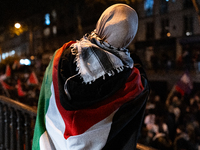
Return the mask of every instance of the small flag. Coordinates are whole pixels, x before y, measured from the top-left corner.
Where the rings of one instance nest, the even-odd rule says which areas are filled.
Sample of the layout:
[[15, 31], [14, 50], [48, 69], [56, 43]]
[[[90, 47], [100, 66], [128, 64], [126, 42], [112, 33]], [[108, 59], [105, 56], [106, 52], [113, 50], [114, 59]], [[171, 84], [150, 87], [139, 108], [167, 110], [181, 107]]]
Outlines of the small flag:
[[9, 85], [5, 82], [4, 81], [0, 81], [1, 84], [4, 89], [8, 90], [12, 90], [13, 88], [13, 87]]
[[26, 95], [26, 92], [23, 91], [21, 86], [21, 82], [18, 78], [17, 83], [18, 87], [17, 85], [18, 91], [18, 96], [22, 97]]
[[34, 71], [30, 74], [28, 81], [27, 80], [27, 84], [36, 84], [37, 85], [38, 84], [38, 80]]
[[11, 70], [9, 65], [6, 66], [6, 72], [5, 70], [6, 77], [10, 77], [11, 75]]
[[193, 89], [193, 85], [190, 77], [188, 72], [185, 72], [181, 77], [179, 81], [178, 81], [175, 86], [176, 92], [177, 90], [180, 94], [181, 93], [182, 96], [186, 94], [190, 94], [192, 89]]

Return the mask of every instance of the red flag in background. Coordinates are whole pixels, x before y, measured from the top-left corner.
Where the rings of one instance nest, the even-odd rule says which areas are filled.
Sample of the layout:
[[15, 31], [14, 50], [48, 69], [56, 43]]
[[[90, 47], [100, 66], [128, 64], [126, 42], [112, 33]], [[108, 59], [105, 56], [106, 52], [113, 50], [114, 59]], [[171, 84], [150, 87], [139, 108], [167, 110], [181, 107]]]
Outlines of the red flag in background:
[[28, 81], [27, 80], [27, 84], [36, 84], [37, 85], [38, 84], [38, 80], [34, 71], [30, 74]]
[[9, 65], [6, 66], [6, 72], [5, 70], [6, 77], [10, 77], [11, 75], [11, 70]]
[[7, 90], [11, 90], [14, 89], [14, 88], [3, 81], [0, 81], [1, 84], [3, 88]]
[[176, 83], [175, 88], [177, 92], [181, 93], [182, 96], [186, 94], [190, 94], [191, 90], [193, 89], [193, 85], [190, 77], [188, 72], [185, 72], [181, 77], [179, 81]]
[[26, 95], [26, 92], [23, 91], [21, 86], [21, 82], [18, 78], [17, 83], [18, 93], [19, 94], [17, 95], [21, 97]]

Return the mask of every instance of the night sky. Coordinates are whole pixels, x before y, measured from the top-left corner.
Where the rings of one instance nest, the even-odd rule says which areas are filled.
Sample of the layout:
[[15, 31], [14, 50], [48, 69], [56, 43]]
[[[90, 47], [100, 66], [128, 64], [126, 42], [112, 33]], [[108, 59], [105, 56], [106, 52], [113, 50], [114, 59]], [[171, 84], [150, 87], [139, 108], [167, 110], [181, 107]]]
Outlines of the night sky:
[[18, 21], [31, 15], [35, 13], [39, 12], [44, 11], [47, 5], [53, 5], [53, 0], [0, 0], [0, 25], [7, 25], [9, 22]]

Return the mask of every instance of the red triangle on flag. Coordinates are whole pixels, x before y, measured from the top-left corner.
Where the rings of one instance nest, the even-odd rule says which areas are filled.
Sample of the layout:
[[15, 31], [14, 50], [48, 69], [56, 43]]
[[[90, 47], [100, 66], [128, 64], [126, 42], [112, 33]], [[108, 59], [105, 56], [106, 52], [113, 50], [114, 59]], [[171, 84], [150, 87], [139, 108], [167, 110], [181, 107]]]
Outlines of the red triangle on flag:
[[0, 81], [2, 85], [3, 88], [8, 90], [12, 90], [14, 88], [3, 81]]
[[11, 70], [9, 65], [6, 66], [6, 72], [5, 70], [6, 77], [10, 77], [11, 75]]
[[18, 96], [20, 96], [21, 97], [26, 95], [26, 92], [23, 91], [21, 86], [21, 82], [18, 78], [17, 82], [18, 86]]
[[35, 73], [36, 72], [32, 72], [29, 77], [28, 82], [28, 84], [38, 84], [38, 80]]

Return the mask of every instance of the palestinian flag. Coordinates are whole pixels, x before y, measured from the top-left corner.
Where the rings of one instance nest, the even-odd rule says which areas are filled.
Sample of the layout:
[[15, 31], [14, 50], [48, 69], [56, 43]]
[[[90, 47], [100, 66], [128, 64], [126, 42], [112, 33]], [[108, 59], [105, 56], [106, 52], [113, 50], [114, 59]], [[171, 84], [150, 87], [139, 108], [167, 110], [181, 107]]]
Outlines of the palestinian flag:
[[5, 90], [13, 90], [14, 88], [6, 83], [6, 82], [0, 80], [0, 82], [2, 86]]
[[26, 96], [26, 92], [22, 90], [21, 82], [18, 78], [17, 83], [18, 96], [22, 97], [25, 96]]
[[193, 84], [188, 72], [185, 72], [181, 77], [177, 83], [176, 82], [175, 88], [177, 92], [178, 92], [183, 96], [186, 94], [190, 94], [193, 88]]
[[6, 65], [6, 69], [5, 73], [6, 77], [10, 77], [11, 75], [11, 69], [9, 65]]
[[27, 84], [30, 85], [30, 84], [33, 85], [38, 85], [38, 83], [39, 83], [35, 73], [34, 70], [30, 75], [28, 79]]
[[149, 91], [147, 84], [147, 80], [142, 76], [137, 68], [134, 68], [126, 83], [116, 94], [94, 105], [87, 108], [76, 110], [67, 110], [63, 108], [60, 102], [61, 97], [59, 96], [58, 77], [58, 66], [60, 57], [64, 49], [72, 44], [74, 42], [68, 42], [63, 47], [56, 51], [45, 73], [42, 85], [38, 105], [37, 116], [33, 140], [32, 150], [94, 150], [109, 149], [107, 150], [118, 149], [131, 150], [135, 149], [143, 118], [147, 98]]

